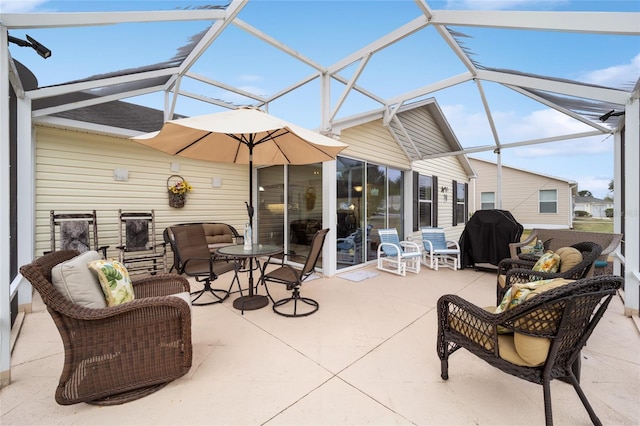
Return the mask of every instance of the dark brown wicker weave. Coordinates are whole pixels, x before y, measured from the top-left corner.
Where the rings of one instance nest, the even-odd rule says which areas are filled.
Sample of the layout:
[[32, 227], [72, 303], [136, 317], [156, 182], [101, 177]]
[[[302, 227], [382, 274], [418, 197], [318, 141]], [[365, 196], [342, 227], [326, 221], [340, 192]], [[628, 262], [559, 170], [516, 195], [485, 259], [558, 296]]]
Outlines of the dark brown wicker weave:
[[[460, 348], [464, 348], [504, 372], [543, 386], [546, 425], [552, 425], [550, 380], [561, 379], [572, 384], [595, 425], [601, 424], [580, 386], [579, 381], [572, 368], [579, 359], [580, 353], [598, 322], [602, 317], [612, 297], [622, 284], [623, 278], [615, 276], [601, 276], [594, 278], [582, 279], [542, 293], [511, 309], [499, 314], [494, 314], [455, 295], [445, 295], [440, 298], [437, 305], [438, 315], [438, 331], [437, 350], [441, 363], [441, 378], [448, 380], [448, 357]], [[498, 346], [498, 324], [512, 331], [539, 337], [546, 337], [552, 340], [546, 361], [542, 366], [532, 367], [516, 365], [501, 358]]]
[[134, 400], [154, 392], [169, 382], [182, 376], [189, 371], [192, 361], [191, 325], [191, 308], [184, 300], [168, 295], [189, 291], [189, 285], [186, 279], [177, 275], [157, 275], [134, 280], [135, 300], [118, 306], [99, 309], [86, 308], [69, 302], [51, 283], [51, 271], [54, 266], [78, 255], [78, 251], [57, 251], [46, 255], [20, 268], [22, 275], [29, 280], [41, 296], [61, 335], [65, 352], [65, 362], [55, 394], [55, 399], [61, 406], [84, 402], [99, 405], [114, 405]]
[[582, 242], [570, 246], [582, 252], [583, 260], [579, 264], [564, 272], [548, 273], [531, 271], [536, 262], [507, 258], [502, 260], [498, 266], [498, 280], [501, 275], [506, 275], [505, 287], [502, 287], [498, 281], [496, 290], [497, 300], [497, 304], [499, 304], [507, 290], [515, 283], [525, 283], [538, 279], [561, 278], [578, 280], [587, 277], [594, 263], [600, 255], [602, 251], [602, 247], [596, 243], [592, 242]]

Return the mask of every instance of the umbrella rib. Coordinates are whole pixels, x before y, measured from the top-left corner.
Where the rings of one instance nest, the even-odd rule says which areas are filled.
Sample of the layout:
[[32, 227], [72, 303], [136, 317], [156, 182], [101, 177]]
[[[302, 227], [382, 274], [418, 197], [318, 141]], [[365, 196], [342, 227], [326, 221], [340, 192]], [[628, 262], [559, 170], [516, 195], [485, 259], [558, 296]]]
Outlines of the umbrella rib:
[[204, 135], [200, 137], [194, 141], [190, 143], [186, 146], [177, 151], [174, 155], [178, 155], [189, 148], [197, 143], [201, 140], [205, 138], [211, 134], [213, 132], [209, 132]]
[[[322, 153], [328, 157], [332, 157], [333, 156], [329, 153], [321, 149], [320, 146], [314, 143], [310, 142], [303, 138], [299, 138], [302, 140], [309, 146], [318, 151]], [[280, 151], [286, 159], [288, 164], [290, 164], [289, 158], [287, 157], [285, 153], [281, 148], [281, 147], [276, 138], [271, 138]], [[281, 136], [288, 133], [292, 133], [290, 131], [286, 130], [282, 135], [278, 135], [276, 136]], [[264, 142], [270, 137], [268, 136], [264, 138], [259, 143]], [[272, 134], [277, 132], [274, 131]]]

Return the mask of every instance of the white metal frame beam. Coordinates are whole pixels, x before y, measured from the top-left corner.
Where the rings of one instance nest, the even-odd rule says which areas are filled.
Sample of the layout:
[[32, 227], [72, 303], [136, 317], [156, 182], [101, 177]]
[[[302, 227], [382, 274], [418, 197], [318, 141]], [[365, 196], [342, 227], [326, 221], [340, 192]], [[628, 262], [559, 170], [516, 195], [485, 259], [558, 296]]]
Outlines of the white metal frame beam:
[[612, 89], [562, 81], [553, 80], [523, 75], [505, 73], [496, 71], [484, 70], [478, 70], [477, 77], [483, 80], [499, 83], [510, 86], [520, 86], [582, 98], [590, 99], [619, 104], [626, 104], [629, 98], [629, 93], [622, 90]]
[[31, 29], [92, 26], [121, 24], [122, 23], [189, 21], [200, 20], [209, 21], [223, 19], [228, 15], [224, 9], [204, 9], [199, 10], [152, 11], [138, 12], [95, 12], [51, 13], [3, 14], [2, 25], [9, 29]]
[[[554, 142], [570, 140], [602, 135], [601, 131], [592, 131], [558, 136], [508, 143], [501, 144], [500, 148], [503, 149], [510, 148]], [[457, 155], [491, 151], [496, 149], [495, 145], [483, 145], [485, 146], [480, 146], [468, 148], [462, 150], [436, 154], [426, 156], [422, 159], [429, 159], [445, 157], [453, 155]]]
[[437, 25], [484, 27], [527, 30], [546, 30], [566, 32], [578, 32], [595, 34], [599, 33], [617, 35], [637, 35], [639, 31], [638, 24], [638, 14], [625, 12], [558, 12], [534, 11], [455, 10], [438, 10], [433, 12], [431, 19], [432, 24]]
[[41, 99], [50, 97], [63, 95], [71, 93], [103, 88], [107, 86], [130, 83], [136, 81], [161, 77], [168, 77], [174, 74], [178, 71], [177, 67], [163, 69], [106, 78], [103, 79], [92, 80], [40, 88], [25, 92], [26, 96], [33, 100]]

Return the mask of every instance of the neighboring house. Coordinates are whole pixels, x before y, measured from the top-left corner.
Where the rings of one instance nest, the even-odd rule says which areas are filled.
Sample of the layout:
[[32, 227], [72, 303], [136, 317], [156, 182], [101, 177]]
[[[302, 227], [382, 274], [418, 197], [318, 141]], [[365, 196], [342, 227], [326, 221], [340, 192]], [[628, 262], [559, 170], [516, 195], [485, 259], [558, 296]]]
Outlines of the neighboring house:
[[[331, 275], [338, 269], [374, 260], [376, 256], [377, 228], [396, 227], [403, 238], [423, 225], [443, 226], [451, 239], [457, 239], [464, 228], [468, 214], [468, 183], [474, 172], [464, 155], [422, 160], [431, 153], [454, 152], [461, 148], [435, 101], [432, 99], [405, 106], [399, 110], [389, 126], [384, 126], [382, 110], [360, 115], [357, 119], [340, 122], [332, 129], [335, 135], [349, 145], [336, 162], [288, 167], [278, 166], [256, 168], [254, 176], [260, 189], [256, 195], [256, 234], [261, 242], [284, 244], [286, 249], [303, 255], [308, 248], [309, 233], [322, 224], [336, 230], [329, 235], [322, 261], [323, 274]], [[129, 140], [132, 135], [160, 129], [163, 115], [156, 110], [117, 101], [68, 111], [35, 120], [36, 139], [35, 256], [49, 249], [49, 211], [80, 212], [97, 209], [100, 245], [109, 245], [108, 256], [117, 257], [118, 233], [117, 210], [134, 211], [156, 209], [156, 233], [175, 223], [205, 221], [226, 222], [241, 230], [247, 219], [244, 203], [248, 192], [247, 165], [215, 163], [173, 157]], [[168, 206], [167, 177], [178, 174], [193, 186], [182, 209]], [[357, 229], [369, 229], [358, 251], [348, 252], [350, 263], [339, 263], [336, 254], [336, 241]], [[116, 170], [129, 176], [125, 181], [114, 178]], [[309, 202], [309, 194], [313, 194], [313, 202]]]
[[574, 212], [581, 211], [585, 211], [589, 213], [593, 218], [606, 218], [606, 209], [613, 209], [613, 201], [609, 201], [600, 199], [590, 196], [574, 196]]
[[491, 161], [469, 157], [470, 162], [478, 176], [472, 183], [472, 211], [497, 208], [510, 211], [517, 221], [523, 225], [526, 230], [537, 227], [565, 229], [572, 228], [573, 224], [573, 210], [572, 189], [578, 184], [573, 181], [502, 165], [501, 182], [502, 203], [497, 199], [498, 189], [498, 177], [497, 164]]

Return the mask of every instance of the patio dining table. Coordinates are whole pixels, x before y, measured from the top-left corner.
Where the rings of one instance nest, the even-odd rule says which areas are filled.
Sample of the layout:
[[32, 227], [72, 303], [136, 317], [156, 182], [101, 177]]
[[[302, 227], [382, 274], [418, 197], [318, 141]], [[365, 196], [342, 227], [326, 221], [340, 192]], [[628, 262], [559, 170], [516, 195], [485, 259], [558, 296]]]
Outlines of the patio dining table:
[[[244, 272], [248, 272], [248, 293], [245, 297], [241, 292], [241, 296], [233, 301], [234, 308], [241, 310], [244, 314], [244, 310], [254, 310], [262, 308], [268, 305], [269, 301], [267, 295], [259, 295], [255, 293], [253, 270], [261, 270], [258, 257], [277, 255], [283, 252], [283, 247], [278, 245], [260, 244], [253, 244], [252, 249], [246, 249], [241, 245], [231, 245], [218, 248], [216, 252], [222, 256], [233, 257], [235, 264], [235, 270], [234, 281], [239, 279], [239, 273]], [[248, 258], [249, 263], [246, 269], [242, 266]]]

